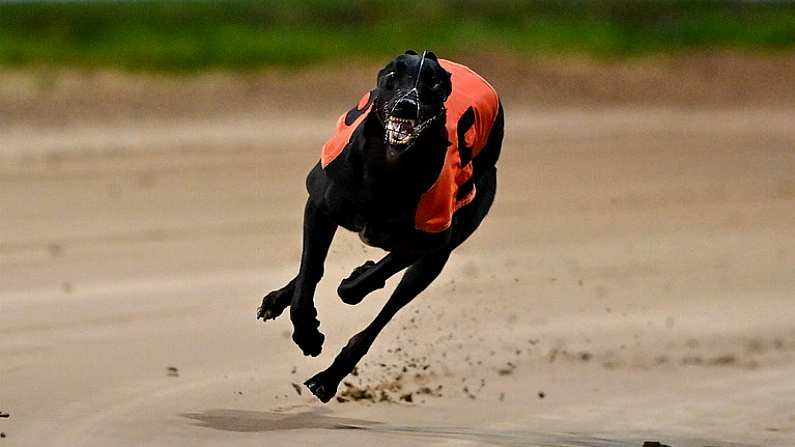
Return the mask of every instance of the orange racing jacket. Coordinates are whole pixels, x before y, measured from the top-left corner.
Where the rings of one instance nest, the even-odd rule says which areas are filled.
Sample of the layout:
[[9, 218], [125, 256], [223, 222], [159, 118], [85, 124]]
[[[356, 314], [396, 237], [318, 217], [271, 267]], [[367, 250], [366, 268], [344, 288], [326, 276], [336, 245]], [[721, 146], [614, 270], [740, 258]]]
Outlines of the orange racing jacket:
[[[445, 103], [446, 111], [446, 125], [449, 143], [443, 166], [435, 182], [420, 198], [415, 214], [415, 229], [426, 232], [437, 233], [447, 230], [451, 225], [453, 215], [457, 210], [471, 202], [477, 194], [474, 185], [464, 197], [459, 197], [459, 188], [469, 180], [473, 173], [472, 159], [476, 157], [486, 144], [499, 110], [499, 99], [493, 87], [484, 79], [466, 66], [443, 59], [439, 59], [440, 65], [451, 74], [452, 90]], [[362, 112], [353, 122], [346, 122], [347, 112], [337, 120], [336, 132], [324, 145], [321, 154], [321, 165], [324, 169], [347, 147], [354, 132], [363, 122], [372, 109], [371, 93], [367, 93], [358, 102], [356, 110]], [[462, 122], [469, 128], [463, 132], [464, 142], [459, 141], [459, 126]]]

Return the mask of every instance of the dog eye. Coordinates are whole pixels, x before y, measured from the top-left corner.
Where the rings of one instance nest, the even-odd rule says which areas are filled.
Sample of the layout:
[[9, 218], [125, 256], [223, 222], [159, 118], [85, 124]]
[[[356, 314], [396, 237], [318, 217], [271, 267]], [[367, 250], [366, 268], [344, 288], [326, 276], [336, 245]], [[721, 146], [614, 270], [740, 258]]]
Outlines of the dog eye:
[[423, 89], [426, 93], [439, 94], [441, 94], [442, 90], [442, 86], [443, 87], [441, 82], [436, 82], [430, 86]]
[[394, 87], [395, 72], [390, 72], [386, 74], [385, 74], [383, 78], [383, 83], [384, 87], [390, 89]]

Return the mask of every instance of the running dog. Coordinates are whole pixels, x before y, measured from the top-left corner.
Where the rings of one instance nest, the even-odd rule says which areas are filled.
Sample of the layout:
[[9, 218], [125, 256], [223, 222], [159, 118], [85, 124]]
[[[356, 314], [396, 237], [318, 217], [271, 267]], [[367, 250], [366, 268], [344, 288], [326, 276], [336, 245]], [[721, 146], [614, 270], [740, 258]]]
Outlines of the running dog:
[[369, 349], [379, 333], [398, 311], [425, 289], [441, 272], [451, 253], [475, 231], [490, 209], [496, 193], [496, 163], [500, 154], [504, 130], [503, 109], [496, 91], [486, 80], [464, 65], [438, 58], [431, 52], [407, 51], [387, 64], [378, 74], [376, 87], [338, 120], [336, 132], [323, 147], [320, 160], [309, 173], [305, 183], [310, 194], [304, 210], [303, 248], [298, 275], [284, 287], [265, 296], [256, 316], [266, 321], [278, 317], [288, 306], [293, 327], [292, 339], [306, 355], [316, 356], [321, 352], [324, 336], [320, 331], [314, 301], [316, 286], [324, 272], [324, 262], [337, 227], [357, 232], [364, 243], [384, 250], [388, 253], [378, 262], [369, 261], [354, 270], [338, 287], [338, 296], [347, 304], [357, 304], [369, 293], [384, 286], [386, 279], [407, 268], [388, 301], [369, 326], [350, 339], [328, 368], [304, 382], [321, 401], [327, 402], [336, 394], [339, 383], [350, 373]]

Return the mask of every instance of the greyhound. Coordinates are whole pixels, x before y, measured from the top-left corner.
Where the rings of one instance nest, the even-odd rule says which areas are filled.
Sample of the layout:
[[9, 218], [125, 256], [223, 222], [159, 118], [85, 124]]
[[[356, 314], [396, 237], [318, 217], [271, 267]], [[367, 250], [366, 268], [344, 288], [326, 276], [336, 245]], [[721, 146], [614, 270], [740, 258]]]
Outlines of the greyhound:
[[384, 287], [386, 279], [407, 268], [389, 300], [370, 324], [350, 339], [328, 368], [304, 382], [310, 391], [324, 403], [333, 398], [340, 383], [367, 352], [380, 332], [397, 312], [431, 284], [441, 272], [451, 253], [477, 229], [492, 205], [496, 190], [496, 163], [500, 154], [504, 130], [504, 113], [497, 93], [489, 83], [469, 68], [437, 57], [428, 50], [421, 55], [410, 50], [389, 62], [378, 74], [376, 87], [338, 120], [336, 133], [323, 147], [320, 160], [307, 175], [306, 184], [309, 195], [304, 212], [303, 249], [298, 274], [288, 284], [264, 297], [256, 315], [264, 321], [278, 317], [288, 306], [293, 327], [292, 339], [307, 356], [318, 356], [325, 338], [320, 331], [314, 301], [316, 287], [324, 272], [324, 262], [338, 226], [358, 233], [363, 243], [386, 250], [387, 254], [379, 262], [367, 261], [340, 282], [337, 292], [344, 304], [358, 304], [370, 292]]

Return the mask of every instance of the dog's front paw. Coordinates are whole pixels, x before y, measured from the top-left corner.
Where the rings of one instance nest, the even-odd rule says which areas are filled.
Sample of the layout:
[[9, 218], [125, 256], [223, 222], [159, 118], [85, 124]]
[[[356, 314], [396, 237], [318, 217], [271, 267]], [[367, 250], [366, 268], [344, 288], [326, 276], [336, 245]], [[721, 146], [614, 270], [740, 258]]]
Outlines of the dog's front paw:
[[276, 318], [281, 315], [286, 308], [289, 307], [292, 297], [292, 289], [288, 290], [283, 289], [271, 292], [264, 297], [260, 306], [257, 311], [257, 319], [261, 319], [265, 321]]
[[321, 372], [304, 382], [304, 385], [320, 400], [324, 403], [329, 402], [336, 394], [339, 383], [339, 381], [331, 379]]
[[306, 356], [316, 356], [320, 354], [325, 336], [318, 330], [320, 323], [317, 317], [317, 313], [315, 307], [306, 308], [293, 306], [291, 309], [291, 318], [294, 329], [292, 336], [293, 341], [298, 345]]
[[309, 356], [316, 357], [321, 353], [323, 344], [325, 337], [317, 328], [307, 328], [301, 328], [303, 329], [296, 328], [293, 333], [292, 338], [302, 351], [305, 356]]

